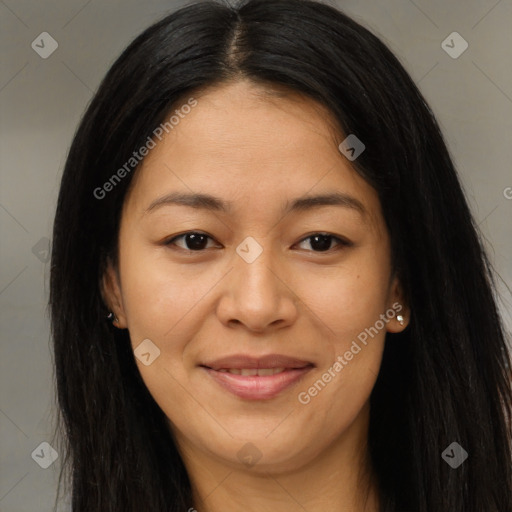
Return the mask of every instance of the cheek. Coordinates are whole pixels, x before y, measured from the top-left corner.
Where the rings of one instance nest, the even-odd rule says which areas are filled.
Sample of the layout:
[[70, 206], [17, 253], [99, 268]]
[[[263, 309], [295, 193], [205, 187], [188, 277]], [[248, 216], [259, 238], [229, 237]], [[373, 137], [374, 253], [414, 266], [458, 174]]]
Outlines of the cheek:
[[197, 306], [211, 285], [207, 279], [194, 279], [190, 273], [186, 274], [180, 271], [178, 266], [170, 264], [163, 251], [158, 254], [153, 250], [131, 246], [125, 251], [121, 264], [121, 271], [123, 294], [123, 302], [131, 337], [136, 339], [140, 336], [162, 338], [167, 334], [171, 334], [181, 322], [183, 318]]
[[[383, 252], [369, 252], [361, 255], [356, 261], [339, 268], [314, 291], [309, 293], [309, 306], [327, 327], [324, 332], [326, 336], [319, 346], [323, 354], [319, 354], [322, 364], [318, 371], [301, 388], [304, 401], [311, 400], [307, 414], [322, 411], [317, 417], [327, 422], [327, 416], [333, 420], [335, 415], [334, 425], [354, 417], [368, 398], [375, 383], [380, 367], [386, 332], [386, 323], [381, 319], [387, 308], [389, 275], [389, 267]], [[342, 404], [342, 407], [329, 410], [332, 403]], [[310, 421], [317, 421], [311, 416]]]
[[[186, 411], [185, 418], [192, 417], [192, 405], [189, 395], [185, 391], [188, 379], [183, 363], [183, 354], [187, 343], [194, 335], [198, 323], [190, 320], [201, 313], [201, 299], [212, 286], [202, 280], [190, 282], [190, 277], [181, 274], [175, 265], [171, 265], [164, 255], [157, 255], [154, 249], [149, 250], [142, 245], [126, 244], [123, 250], [120, 265], [123, 301], [132, 348], [135, 352], [137, 367], [146, 386], [153, 397], [165, 414], [174, 421]], [[144, 340], [150, 340], [150, 364], [146, 364], [136, 355]]]
[[304, 300], [308, 305], [322, 320], [324, 324], [328, 327], [334, 343], [340, 351], [344, 346], [366, 329], [373, 326], [387, 307], [389, 279], [389, 268], [384, 258], [378, 254], [368, 252], [368, 256], [361, 252], [357, 258], [353, 258], [347, 265], [342, 265], [337, 268], [329, 275], [323, 275], [316, 278], [309, 276], [309, 287], [304, 287]]

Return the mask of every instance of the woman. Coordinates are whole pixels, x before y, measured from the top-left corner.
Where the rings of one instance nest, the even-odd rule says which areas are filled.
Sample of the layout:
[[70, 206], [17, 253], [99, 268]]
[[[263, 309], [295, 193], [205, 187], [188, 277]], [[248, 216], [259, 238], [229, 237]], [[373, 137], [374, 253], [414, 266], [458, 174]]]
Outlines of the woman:
[[120, 56], [106, 76], [77, 130], [64, 170], [55, 221], [52, 258], [51, 303], [57, 387], [73, 512], [148, 511], [317, 510], [448, 512], [506, 512], [512, 510], [510, 424], [512, 399], [509, 356], [493, 293], [493, 277], [450, 157], [431, 111], [401, 64], [377, 38], [333, 7], [305, 0], [249, 0], [235, 8], [207, 1], [184, 7], [146, 30]]

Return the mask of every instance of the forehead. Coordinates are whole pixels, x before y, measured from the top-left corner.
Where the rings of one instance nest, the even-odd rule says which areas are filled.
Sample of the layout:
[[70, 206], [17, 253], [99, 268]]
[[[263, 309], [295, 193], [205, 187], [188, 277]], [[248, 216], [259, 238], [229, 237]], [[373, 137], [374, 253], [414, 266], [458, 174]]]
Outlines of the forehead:
[[[337, 147], [343, 138], [330, 113], [321, 105], [299, 94], [280, 88], [269, 91], [258, 85], [243, 81], [218, 86], [193, 95], [198, 104], [180, 117], [179, 122], [148, 154], [134, 177], [127, 202], [140, 212], [146, 210], [153, 202], [166, 193], [181, 192], [201, 192], [222, 198], [240, 208], [261, 205], [271, 198], [281, 206], [300, 196], [332, 192], [339, 192], [357, 196], [372, 216], [379, 208], [377, 193], [353, 169]], [[181, 109], [178, 103], [173, 111]]]

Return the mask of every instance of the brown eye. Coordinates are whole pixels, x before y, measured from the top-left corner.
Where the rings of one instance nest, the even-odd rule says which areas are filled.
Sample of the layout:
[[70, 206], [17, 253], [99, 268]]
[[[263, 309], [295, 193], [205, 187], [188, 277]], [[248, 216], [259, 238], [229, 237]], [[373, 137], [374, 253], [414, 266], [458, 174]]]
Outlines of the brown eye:
[[[194, 251], [201, 251], [207, 248], [206, 246], [208, 239], [212, 239], [211, 237], [203, 233], [197, 232], [188, 232], [175, 237], [168, 241], [167, 241], [165, 245], [176, 245], [181, 248], [185, 250]], [[181, 239], [184, 239], [185, 248], [175, 243], [176, 241]]]
[[326, 233], [316, 233], [305, 238], [299, 243], [303, 243], [305, 241], [310, 240], [310, 245], [313, 249], [313, 252], [326, 252], [332, 250], [331, 244], [333, 240], [337, 241], [339, 246], [347, 246], [351, 245], [349, 242], [333, 235]]

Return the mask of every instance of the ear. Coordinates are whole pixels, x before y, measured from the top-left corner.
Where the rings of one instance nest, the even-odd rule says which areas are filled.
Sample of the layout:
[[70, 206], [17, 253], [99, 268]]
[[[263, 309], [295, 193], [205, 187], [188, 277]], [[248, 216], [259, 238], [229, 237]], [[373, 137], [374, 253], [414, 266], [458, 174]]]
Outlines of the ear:
[[122, 294], [119, 276], [117, 271], [111, 261], [109, 260], [106, 268], [103, 274], [100, 285], [102, 298], [105, 304], [117, 319], [112, 323], [119, 328], [126, 328], [127, 326], [125, 310], [122, 298]]
[[[386, 330], [389, 332], [396, 333], [402, 332], [408, 325], [410, 320], [410, 309], [405, 299], [405, 295], [399, 278], [395, 275], [392, 279], [388, 301], [388, 307], [387, 312], [392, 313], [387, 315], [390, 320], [388, 321]], [[401, 316], [403, 325], [399, 322]]]

